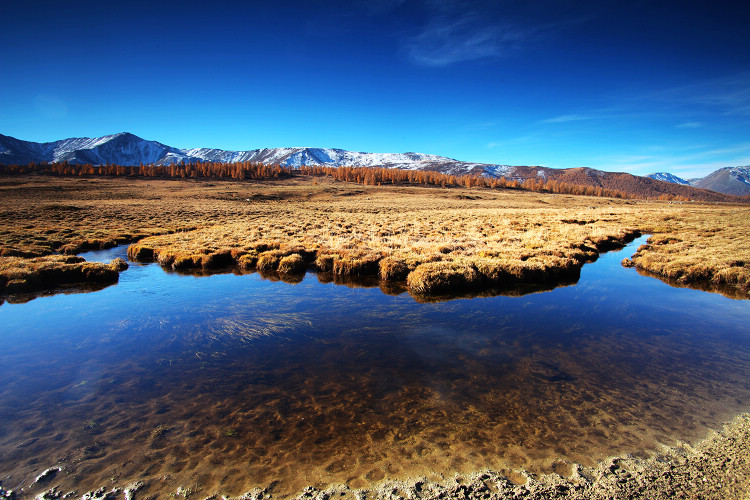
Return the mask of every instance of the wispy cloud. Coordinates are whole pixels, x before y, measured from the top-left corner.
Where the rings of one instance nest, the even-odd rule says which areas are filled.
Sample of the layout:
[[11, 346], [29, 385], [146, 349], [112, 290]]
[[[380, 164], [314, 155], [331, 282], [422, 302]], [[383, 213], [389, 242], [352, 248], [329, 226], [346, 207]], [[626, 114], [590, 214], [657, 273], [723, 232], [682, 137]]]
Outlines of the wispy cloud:
[[542, 120], [539, 123], [549, 124], [562, 123], [577, 121], [594, 119], [596, 117], [588, 115], [572, 114], [568, 114]]
[[481, 122], [477, 121], [464, 124], [457, 129], [463, 132], [484, 132], [498, 127], [502, 123], [498, 121], [487, 121]]
[[479, 16], [469, 14], [455, 19], [440, 19], [432, 21], [420, 32], [405, 43], [406, 56], [413, 62], [421, 66], [439, 67], [446, 66], [459, 62], [507, 56], [517, 51], [520, 46], [532, 33], [528, 30], [510, 24], [502, 25], [483, 26]]
[[733, 145], [728, 147], [711, 149], [704, 152], [703, 154], [712, 155], [727, 155], [746, 154], [750, 153], [750, 142], [746, 142]]
[[687, 153], [682, 149], [664, 152], [660, 154], [630, 154], [612, 155], [594, 159], [593, 167], [611, 171], [625, 171], [639, 175], [645, 175], [657, 172], [669, 172], [686, 179], [691, 178], [702, 177], [720, 168], [731, 166], [741, 166], [750, 164], [750, 143], [738, 143], [722, 148], [704, 149]]
[[742, 72], [737, 74], [728, 75], [723, 77], [706, 80], [692, 84], [667, 89], [645, 96], [648, 100], [659, 101], [672, 106], [688, 107], [694, 112], [707, 111], [724, 115], [733, 115], [750, 116], [750, 72]]
[[750, 116], [750, 72], [735, 74], [676, 87], [664, 88], [654, 91], [637, 93], [624, 97], [611, 97], [612, 104], [606, 107], [577, 110], [577, 112], [552, 117], [537, 122], [541, 124], [564, 123], [583, 120], [641, 120], [646, 119], [664, 121], [674, 128], [683, 130], [705, 128], [717, 122], [727, 123], [727, 119], [738, 120], [738, 123], [746, 122]]
[[698, 128], [702, 127], [702, 123], [694, 121], [690, 121], [688, 122], [680, 123], [675, 127], [685, 129]]
[[533, 141], [538, 140], [538, 138], [532, 135], [526, 135], [499, 141], [492, 141], [485, 146], [489, 149], [492, 149], [500, 147], [516, 146], [520, 144], [527, 144]]
[[412, 32], [401, 39], [402, 49], [406, 58], [417, 65], [431, 67], [443, 67], [462, 62], [469, 61], [498, 59], [513, 56], [541, 41], [558, 35], [562, 30], [593, 19], [597, 14], [584, 1], [572, 9], [566, 2], [523, 2], [488, 0], [466, 0], [459, 2], [448, 0], [422, 0], [421, 4], [425, 9], [424, 22], [415, 24]]

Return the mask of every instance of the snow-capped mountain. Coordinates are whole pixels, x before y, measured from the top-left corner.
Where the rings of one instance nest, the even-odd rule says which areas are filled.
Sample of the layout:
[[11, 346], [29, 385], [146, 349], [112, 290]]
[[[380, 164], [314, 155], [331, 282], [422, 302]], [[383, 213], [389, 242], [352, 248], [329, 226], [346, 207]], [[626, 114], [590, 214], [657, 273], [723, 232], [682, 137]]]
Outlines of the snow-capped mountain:
[[7, 164], [62, 162], [77, 164], [92, 164], [96, 165], [107, 164], [136, 165], [154, 163], [166, 164], [183, 161], [200, 161], [200, 158], [191, 158], [178, 149], [153, 141], [147, 141], [129, 133], [121, 133], [97, 138], [73, 138], [47, 143], [37, 143], [18, 139], [0, 134], [0, 163]]
[[741, 166], [739, 167], [727, 167], [717, 170], [705, 177], [695, 180], [691, 180], [691, 185], [701, 188], [736, 195], [750, 195], [750, 166]]
[[669, 173], [661, 173], [649, 174], [647, 177], [671, 183], [688, 185], [700, 188], [728, 194], [742, 196], [750, 194], [750, 166], [739, 166], [737, 167], [726, 167], [719, 169], [704, 177], [700, 178], [686, 180]]
[[268, 148], [245, 151], [230, 151], [203, 148], [182, 150], [187, 156], [201, 158], [206, 161], [228, 162], [228, 163], [245, 161], [269, 163], [295, 167], [306, 166], [333, 166], [376, 167], [393, 168], [417, 170], [437, 170], [450, 174], [464, 174], [477, 169], [481, 171], [486, 165], [475, 163], [462, 162], [454, 159], [433, 155], [409, 152], [405, 153], [377, 153], [355, 152], [332, 148], [297, 147], [299, 148]]
[[660, 172], [656, 173], [652, 173], [645, 176], [653, 179], [676, 184], [686, 185], [690, 185], [690, 182], [675, 175], [667, 172]]
[[376, 167], [436, 171], [453, 175], [479, 175], [493, 177], [503, 177], [509, 180], [523, 182], [530, 179], [543, 182], [552, 181], [618, 190], [653, 197], [663, 194], [679, 195], [692, 199], [720, 201], [717, 194], [695, 188], [703, 188], [729, 194], [750, 194], [750, 167], [739, 167], [720, 169], [704, 178], [687, 181], [668, 173], [650, 174], [649, 178], [623, 173], [613, 173], [587, 168], [556, 169], [538, 166], [513, 166], [465, 162], [441, 156], [418, 153], [377, 153], [355, 152], [340, 149], [308, 147], [284, 148], [267, 148], [244, 151], [231, 151], [207, 148], [177, 149], [155, 141], [145, 140], [129, 133], [120, 133], [97, 138], [74, 138], [46, 143], [29, 142], [0, 134], [0, 164], [14, 164], [66, 162], [74, 164], [116, 164], [128, 166], [147, 164], [165, 165], [182, 162], [193, 163], [205, 161], [229, 163], [249, 161], [287, 166]]
[[205, 161], [230, 163], [239, 162], [258, 162], [288, 166], [331, 166], [378, 167], [421, 170], [434, 170], [456, 175], [471, 173], [480, 174], [486, 169], [513, 168], [492, 165], [464, 162], [440, 156], [418, 153], [368, 153], [329, 148], [298, 147], [294, 148], [267, 148], [244, 151], [231, 151], [207, 148], [177, 149], [155, 141], [144, 140], [130, 133], [121, 133], [97, 138], [75, 138], [47, 143], [38, 143], [20, 140], [0, 134], [0, 164], [14, 164], [58, 162], [66, 161], [73, 164], [112, 164], [129, 165], [150, 164], [162, 165], [183, 162], [187, 163]]

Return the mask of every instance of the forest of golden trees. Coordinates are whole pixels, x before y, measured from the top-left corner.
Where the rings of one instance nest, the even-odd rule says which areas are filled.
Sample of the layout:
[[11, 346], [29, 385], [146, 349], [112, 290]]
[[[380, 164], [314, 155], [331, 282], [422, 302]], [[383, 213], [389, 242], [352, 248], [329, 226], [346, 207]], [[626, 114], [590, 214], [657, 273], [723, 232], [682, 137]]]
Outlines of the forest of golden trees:
[[[432, 171], [369, 167], [347, 167], [303, 166], [296, 170], [289, 166], [273, 165], [252, 162], [224, 163], [220, 162], [182, 163], [167, 165], [141, 165], [137, 166], [74, 164], [60, 163], [13, 165], [0, 165], [0, 174], [19, 174], [30, 173], [71, 176], [112, 176], [196, 179], [267, 180], [288, 178], [298, 174], [316, 177], [326, 176], [337, 180], [374, 186], [383, 185], [420, 185], [446, 188], [457, 187], [497, 189], [512, 189], [539, 192], [607, 197], [640, 199], [649, 198], [632, 192], [589, 185], [564, 182], [552, 179], [531, 178], [522, 181], [472, 175], [450, 175]], [[688, 201], [686, 196], [663, 193], [656, 198], [661, 200]]]
[[124, 176], [135, 177], [209, 179], [262, 180], [286, 178], [292, 175], [292, 168], [251, 162], [225, 163], [216, 162], [182, 163], [167, 165], [150, 165], [128, 166], [109, 164], [105, 165], [73, 164], [64, 162], [58, 163], [15, 165], [0, 165], [0, 173], [35, 173], [53, 175], [78, 176]]

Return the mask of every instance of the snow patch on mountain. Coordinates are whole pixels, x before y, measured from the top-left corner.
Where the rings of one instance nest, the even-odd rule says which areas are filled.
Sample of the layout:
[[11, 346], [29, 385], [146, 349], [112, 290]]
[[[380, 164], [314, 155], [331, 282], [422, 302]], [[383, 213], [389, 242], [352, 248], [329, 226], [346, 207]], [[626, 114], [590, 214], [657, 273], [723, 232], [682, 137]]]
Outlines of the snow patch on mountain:
[[741, 166], [737, 167], [728, 167], [730, 174], [738, 181], [750, 185], [750, 166]]
[[512, 179], [515, 174], [515, 167], [507, 165], [486, 165], [484, 168], [483, 175], [490, 177], [496, 177], [498, 178], [503, 177], [507, 179]]
[[661, 181], [684, 185], [691, 185], [690, 182], [675, 175], [667, 172], [658, 172], [656, 173], [648, 174], [646, 177]]

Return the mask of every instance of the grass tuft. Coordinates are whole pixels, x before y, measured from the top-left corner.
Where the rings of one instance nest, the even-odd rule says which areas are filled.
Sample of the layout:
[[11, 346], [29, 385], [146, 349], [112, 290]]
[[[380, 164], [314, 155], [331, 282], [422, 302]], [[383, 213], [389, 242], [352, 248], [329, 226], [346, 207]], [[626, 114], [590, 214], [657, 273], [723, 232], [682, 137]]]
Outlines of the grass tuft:
[[379, 261], [379, 275], [382, 280], [389, 281], [401, 281], [406, 279], [411, 270], [407, 263], [397, 258], [391, 257], [387, 257]]
[[440, 261], [421, 264], [407, 276], [407, 283], [409, 290], [418, 294], [442, 294], [465, 290], [476, 287], [481, 283], [482, 277], [472, 265], [461, 262]]
[[294, 253], [280, 259], [278, 266], [278, 272], [288, 274], [301, 274], [305, 272], [307, 268], [307, 264], [300, 254]]

